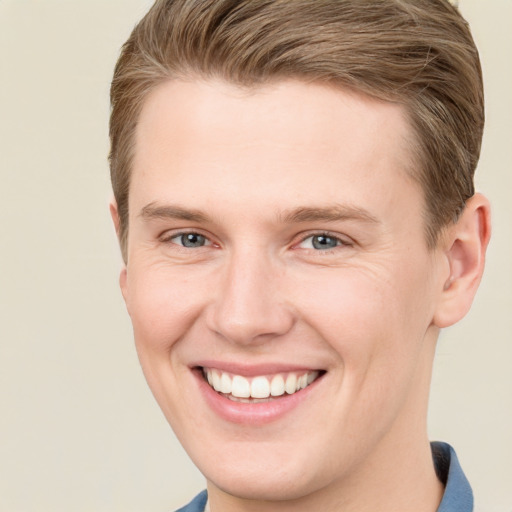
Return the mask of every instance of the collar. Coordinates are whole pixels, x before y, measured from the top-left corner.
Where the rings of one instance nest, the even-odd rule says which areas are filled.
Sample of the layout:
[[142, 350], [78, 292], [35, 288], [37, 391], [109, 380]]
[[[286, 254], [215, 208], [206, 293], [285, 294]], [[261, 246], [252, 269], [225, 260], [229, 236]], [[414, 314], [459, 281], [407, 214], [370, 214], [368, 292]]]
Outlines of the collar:
[[432, 442], [431, 446], [434, 464], [437, 475], [439, 479], [445, 486], [445, 491], [441, 502], [437, 512], [473, 512], [473, 494], [469, 483], [463, 472], [457, 457], [453, 448], [446, 443], [438, 442]]

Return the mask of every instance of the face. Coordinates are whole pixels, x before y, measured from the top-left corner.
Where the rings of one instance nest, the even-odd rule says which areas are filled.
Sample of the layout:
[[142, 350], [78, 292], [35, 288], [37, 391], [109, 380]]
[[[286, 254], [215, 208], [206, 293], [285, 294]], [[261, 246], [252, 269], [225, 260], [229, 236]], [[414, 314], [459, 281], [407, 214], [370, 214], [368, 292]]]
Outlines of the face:
[[138, 353], [148, 384], [182, 444], [209, 481], [209, 487], [243, 497], [272, 500], [292, 499], [330, 491], [396, 459], [397, 451], [423, 441], [428, 383], [437, 330], [432, 321], [444, 269], [435, 251], [427, 250], [423, 220], [424, 204], [420, 187], [409, 177], [408, 124], [400, 108], [337, 89], [291, 81], [249, 90], [218, 82], [173, 82], [163, 84], [146, 99], [138, 127], [129, 206], [128, 264], [121, 276], [122, 289], [133, 324]]

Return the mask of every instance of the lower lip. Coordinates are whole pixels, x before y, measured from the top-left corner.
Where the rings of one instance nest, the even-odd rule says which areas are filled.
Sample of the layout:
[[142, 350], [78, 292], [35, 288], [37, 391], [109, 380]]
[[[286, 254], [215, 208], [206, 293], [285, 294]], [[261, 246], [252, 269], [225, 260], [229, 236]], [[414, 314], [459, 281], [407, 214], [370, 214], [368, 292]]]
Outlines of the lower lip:
[[215, 413], [223, 419], [231, 423], [253, 425], [261, 425], [270, 423], [276, 421], [299, 406], [310, 397], [311, 393], [322, 378], [322, 376], [318, 378], [312, 383], [305, 388], [291, 395], [285, 395], [266, 402], [254, 403], [236, 402], [227, 398], [213, 390], [203, 377], [202, 370], [193, 370], [198, 383], [201, 393], [209, 406]]

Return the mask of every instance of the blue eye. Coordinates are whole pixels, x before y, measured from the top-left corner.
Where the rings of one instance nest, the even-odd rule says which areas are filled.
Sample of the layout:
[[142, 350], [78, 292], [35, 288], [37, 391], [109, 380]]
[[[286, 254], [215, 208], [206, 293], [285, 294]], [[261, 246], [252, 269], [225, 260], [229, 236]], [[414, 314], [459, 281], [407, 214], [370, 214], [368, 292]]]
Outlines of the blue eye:
[[316, 235], [312, 237], [312, 245], [315, 249], [322, 250], [334, 248], [338, 245], [338, 240], [334, 237], [323, 235]]
[[319, 234], [317, 235], [309, 236], [302, 241], [300, 245], [302, 248], [320, 250], [320, 251], [325, 250], [333, 249], [337, 247], [343, 243], [337, 238], [326, 234]]
[[188, 248], [195, 248], [202, 247], [206, 245], [210, 245], [209, 240], [204, 236], [200, 234], [191, 232], [192, 233], [183, 233], [175, 236], [170, 239], [178, 245]]

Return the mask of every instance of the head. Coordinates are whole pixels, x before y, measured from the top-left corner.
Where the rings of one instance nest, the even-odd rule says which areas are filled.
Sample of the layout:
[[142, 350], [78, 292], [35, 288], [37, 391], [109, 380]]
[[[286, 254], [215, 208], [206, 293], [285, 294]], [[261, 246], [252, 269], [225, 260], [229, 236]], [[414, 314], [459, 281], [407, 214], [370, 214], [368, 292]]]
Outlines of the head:
[[[372, 481], [386, 493], [402, 494], [395, 482], [410, 479], [420, 459], [428, 465], [426, 415], [431, 367], [439, 328], [458, 321], [467, 311], [481, 275], [488, 236], [488, 205], [473, 189], [472, 178], [478, 156], [483, 120], [481, 80], [477, 54], [466, 25], [456, 10], [444, 0], [308, 1], [227, 1], [179, 0], [158, 2], [135, 29], [122, 51], [112, 86], [111, 163], [116, 204], [112, 208], [126, 264], [121, 274], [121, 287], [133, 323], [137, 349], [146, 378], [162, 410], [188, 452], [216, 491], [244, 499], [295, 500], [349, 489], [367, 497], [360, 483]], [[396, 457], [400, 457], [405, 474], [397, 475]]]
[[467, 24], [456, 9], [446, 0], [422, 0], [414, 1], [390, 0], [362, 3], [356, 0], [315, 2], [304, 0], [292, 1], [210, 1], [158, 0], [130, 36], [117, 63], [111, 90], [112, 111], [110, 128], [111, 146], [110, 158], [112, 183], [120, 217], [120, 239], [124, 259], [128, 232], [128, 202], [137, 123], [146, 98], [162, 82], [179, 79], [220, 78], [233, 84], [250, 87], [291, 78], [303, 81], [328, 84], [401, 105], [406, 113], [411, 131], [410, 150], [415, 159], [410, 173], [421, 185], [425, 198], [425, 233], [430, 247], [434, 246], [442, 227], [458, 218], [468, 200], [474, 193], [473, 176], [479, 156], [484, 120], [483, 90], [479, 57]]

